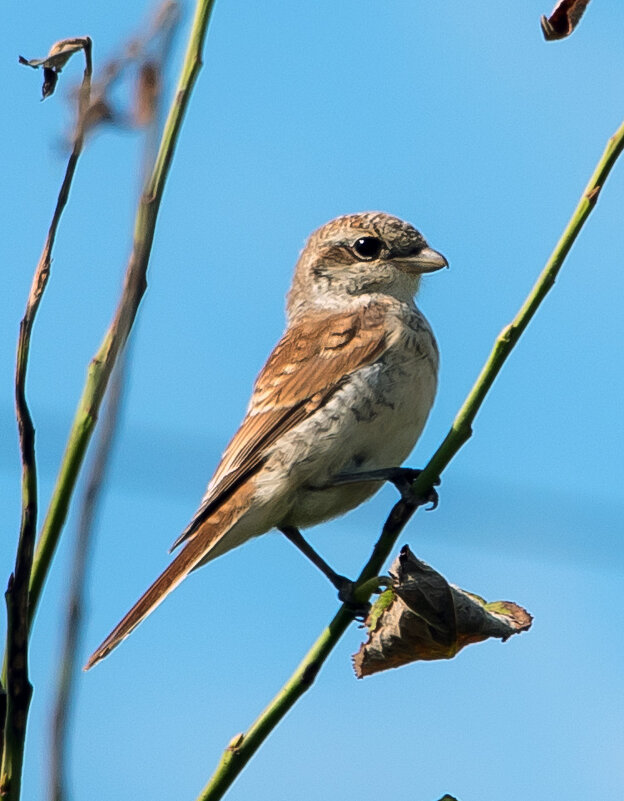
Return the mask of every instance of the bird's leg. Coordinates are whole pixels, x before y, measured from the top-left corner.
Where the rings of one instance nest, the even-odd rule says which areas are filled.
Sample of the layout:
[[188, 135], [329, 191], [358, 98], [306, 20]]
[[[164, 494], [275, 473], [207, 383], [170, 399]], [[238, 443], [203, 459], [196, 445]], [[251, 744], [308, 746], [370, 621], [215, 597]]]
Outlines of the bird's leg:
[[368, 613], [370, 604], [357, 601], [354, 596], [355, 583], [334, 571], [328, 564], [312, 547], [304, 538], [298, 528], [291, 526], [283, 526], [278, 529], [324, 574], [338, 591], [339, 600], [349, 607], [355, 617], [364, 619]]
[[[431, 510], [436, 508], [440, 499], [434, 486], [423, 496], [417, 495], [413, 489], [413, 483], [423, 470], [403, 467], [392, 467], [374, 470], [339, 474], [332, 479], [331, 486], [374, 480], [391, 482], [399, 491], [403, 500], [419, 506], [429, 503]], [[435, 486], [440, 485], [440, 478], [434, 482]]]
[[320, 569], [338, 591], [339, 595], [350, 588], [352, 588], [353, 583], [343, 576], [335, 572], [328, 564], [312, 547], [304, 538], [298, 528], [291, 526], [284, 526], [279, 529], [316, 567]]

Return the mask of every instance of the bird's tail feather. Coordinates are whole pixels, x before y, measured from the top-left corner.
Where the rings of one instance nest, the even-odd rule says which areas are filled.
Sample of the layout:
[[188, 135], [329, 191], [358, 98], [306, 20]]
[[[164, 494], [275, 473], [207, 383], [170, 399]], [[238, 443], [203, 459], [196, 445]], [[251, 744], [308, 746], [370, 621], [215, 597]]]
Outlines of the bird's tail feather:
[[207, 548], [206, 537], [200, 535], [194, 537], [172, 562], [154, 582], [93, 653], [83, 669], [88, 670], [105, 657], [125, 639], [164, 599], [202, 560], [206, 560]]

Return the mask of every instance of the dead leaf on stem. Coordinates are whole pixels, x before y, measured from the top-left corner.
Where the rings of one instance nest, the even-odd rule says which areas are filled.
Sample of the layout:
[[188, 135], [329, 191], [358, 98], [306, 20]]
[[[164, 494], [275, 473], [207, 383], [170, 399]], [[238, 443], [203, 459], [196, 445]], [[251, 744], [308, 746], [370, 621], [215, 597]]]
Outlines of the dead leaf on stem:
[[45, 58], [28, 60], [19, 55], [19, 63], [36, 69], [43, 66], [44, 80], [42, 90], [42, 100], [54, 93], [58, 78], [58, 74], [75, 53], [91, 49], [91, 37], [74, 37], [61, 40], [54, 44]]
[[145, 127], [152, 123], [154, 119], [162, 87], [160, 71], [160, 65], [154, 61], [146, 61], [140, 67], [135, 88], [135, 99], [133, 111], [134, 124], [138, 127]]
[[567, 37], [574, 31], [585, 11], [590, 0], [560, 0], [555, 7], [548, 18], [546, 16], [542, 16], [540, 21], [544, 37], [547, 41], [558, 40]]
[[487, 603], [484, 599], [448, 583], [444, 577], [412, 554], [408, 547], [404, 546], [391, 568], [392, 587], [382, 594], [372, 608], [366, 623], [369, 632], [367, 641], [353, 657], [354, 668], [358, 678], [415, 661], [453, 658], [464, 646], [493, 637], [504, 640], [531, 627], [532, 617], [526, 610], [512, 602], [500, 601]]

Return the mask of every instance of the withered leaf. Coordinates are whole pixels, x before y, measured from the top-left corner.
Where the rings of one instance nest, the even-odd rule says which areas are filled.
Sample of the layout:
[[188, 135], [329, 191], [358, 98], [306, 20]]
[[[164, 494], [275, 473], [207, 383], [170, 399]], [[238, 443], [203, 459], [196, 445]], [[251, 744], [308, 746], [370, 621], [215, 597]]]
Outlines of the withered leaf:
[[558, 40], [567, 37], [574, 31], [585, 11], [590, 0], [560, 0], [551, 13], [550, 17], [542, 16], [540, 21], [542, 30], [544, 37], [547, 41]]
[[391, 568], [392, 587], [384, 592], [373, 606], [367, 620], [368, 638], [353, 658], [354, 668], [358, 678], [415, 661], [453, 658], [466, 645], [494, 637], [504, 640], [530, 627], [532, 618], [525, 610], [513, 603], [500, 601], [488, 603], [482, 598], [450, 584], [435, 570], [415, 557], [405, 545]]
[[36, 68], [41, 66], [53, 69], [60, 72], [72, 55], [84, 49], [90, 37], [75, 37], [57, 41], [51, 48], [47, 56], [42, 59], [35, 59], [27, 60], [21, 56], [19, 58], [19, 63]]
[[44, 67], [43, 72], [44, 78], [42, 88], [42, 100], [54, 92], [58, 78], [58, 74], [55, 70], [48, 67]]
[[82, 123], [84, 132], [89, 131], [105, 123], [110, 123], [115, 121], [115, 114], [113, 109], [105, 99], [96, 97], [91, 103], [85, 112]]
[[138, 74], [138, 78], [135, 91], [135, 102], [133, 111], [134, 123], [137, 127], [145, 127], [153, 122], [158, 102], [158, 98], [161, 91], [161, 81], [159, 65], [153, 61], [146, 61], [141, 66]]
[[74, 37], [61, 40], [54, 44], [45, 58], [28, 60], [19, 55], [19, 63], [36, 69], [42, 66], [44, 71], [44, 80], [42, 90], [42, 100], [54, 93], [59, 74], [69, 59], [76, 53], [91, 47], [91, 39], [87, 37]]

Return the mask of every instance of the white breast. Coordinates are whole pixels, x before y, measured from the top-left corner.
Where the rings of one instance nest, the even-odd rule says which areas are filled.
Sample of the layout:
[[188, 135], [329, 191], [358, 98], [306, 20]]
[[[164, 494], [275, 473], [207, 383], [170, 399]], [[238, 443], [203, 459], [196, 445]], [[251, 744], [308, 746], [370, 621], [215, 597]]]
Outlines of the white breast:
[[401, 465], [411, 451], [421, 433], [434, 400], [437, 382], [438, 355], [434, 338], [426, 319], [414, 308], [406, 310], [403, 303], [391, 338], [392, 344], [378, 361], [353, 373], [327, 403], [278, 441], [259, 478], [258, 493], [276, 499], [276, 493], [283, 498], [281, 522], [303, 528], [341, 514], [353, 508], [372, 495], [381, 485], [376, 481], [330, 488], [332, 477], [345, 472], [354, 472]]

